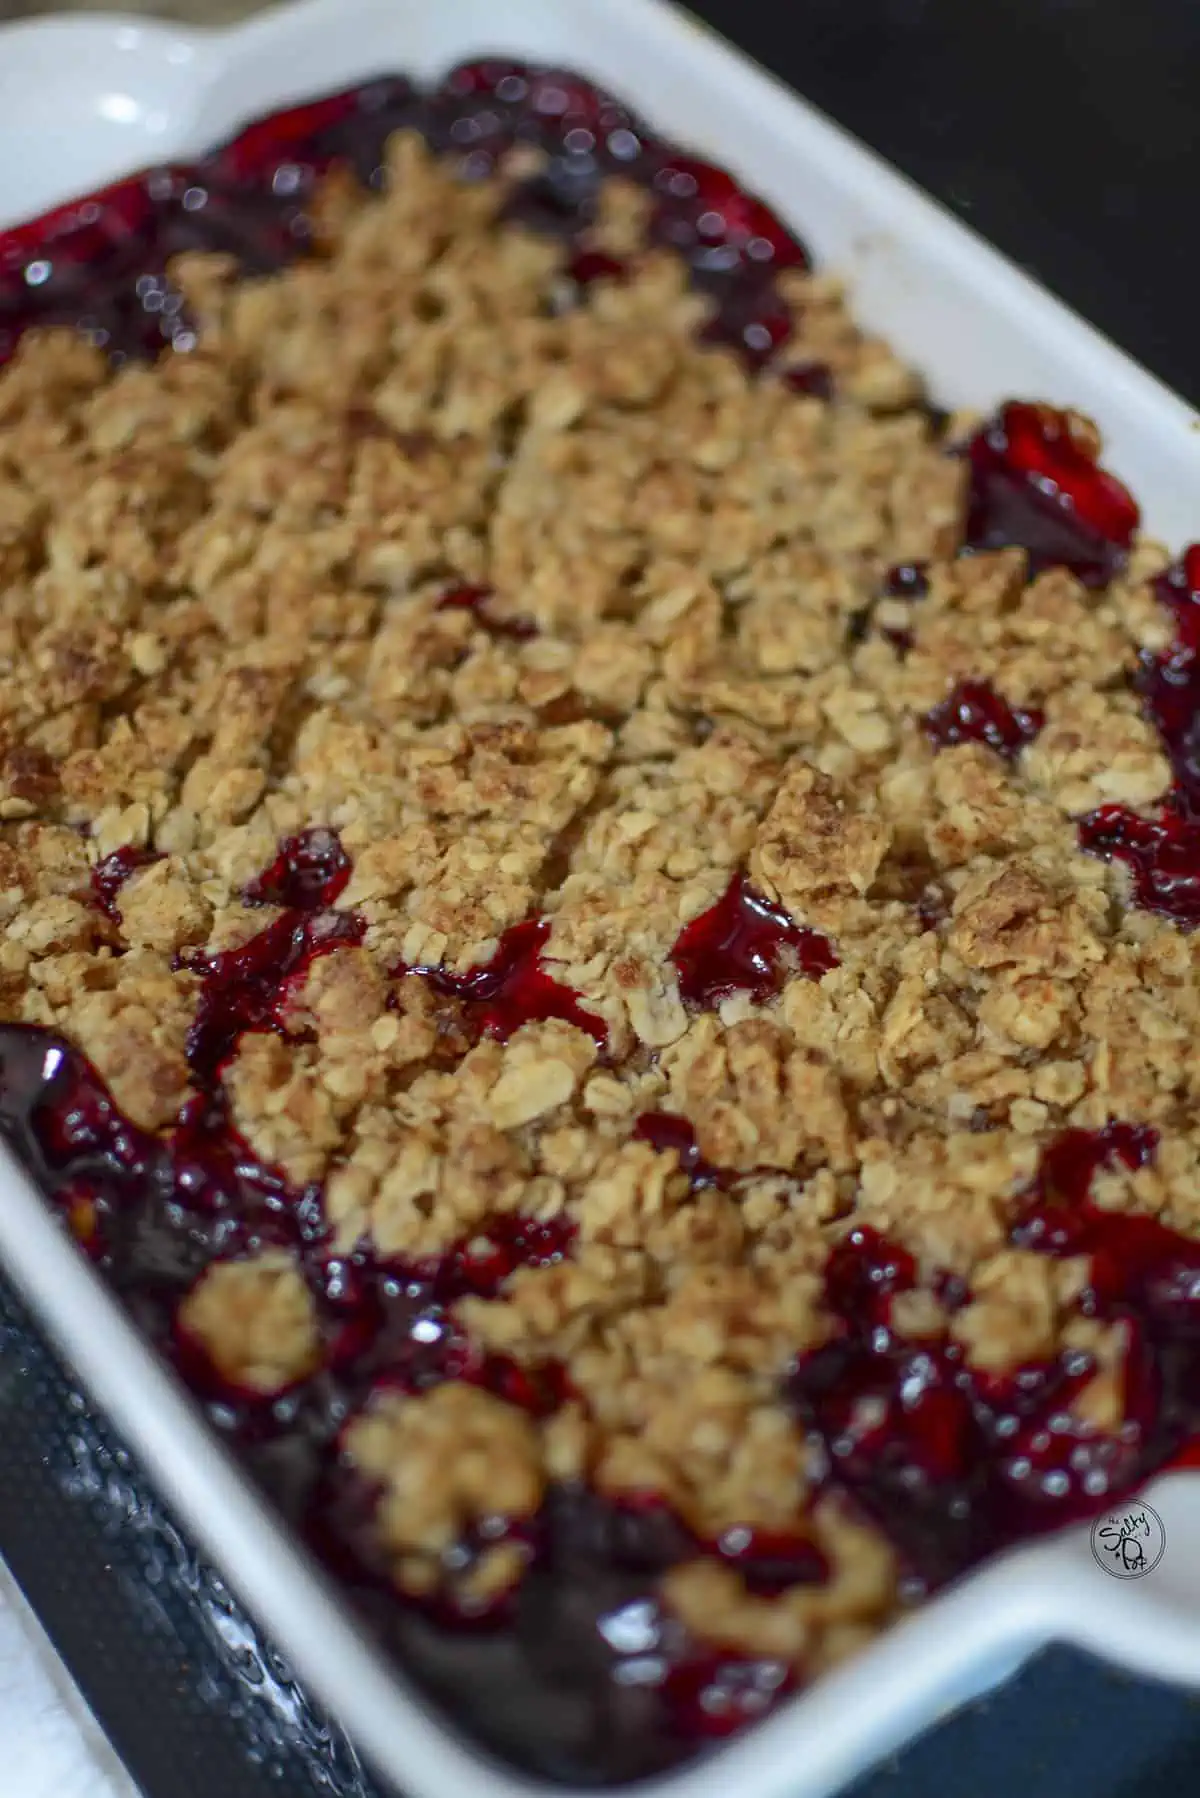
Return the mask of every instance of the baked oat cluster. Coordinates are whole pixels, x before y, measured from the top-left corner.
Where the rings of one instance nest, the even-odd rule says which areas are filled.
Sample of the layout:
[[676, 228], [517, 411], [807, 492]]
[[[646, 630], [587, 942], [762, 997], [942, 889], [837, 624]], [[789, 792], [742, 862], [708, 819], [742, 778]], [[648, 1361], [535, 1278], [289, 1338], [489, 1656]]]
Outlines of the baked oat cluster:
[[[8, 1126], [83, 1243], [235, 1434], [316, 1444], [292, 1511], [339, 1564], [445, 1625], [480, 1615], [520, 1636], [524, 1606], [561, 1576], [571, 1503], [604, 1520], [592, 1560], [619, 1567], [644, 1628], [603, 1634], [604, 1667], [654, 1647], [676, 1739], [732, 1728], [858, 1647], [908, 1603], [996, 1546], [1087, 1512], [1184, 1449], [1195, 1424], [1178, 1367], [1149, 1394], [1145, 1370], [1188, 1308], [1173, 1277], [1200, 1266], [1200, 993], [1186, 717], [1153, 700], [1187, 688], [1195, 581], [1146, 541], [1085, 420], [1014, 404], [986, 426], [933, 413], [915, 376], [850, 320], [838, 284], [777, 238], [769, 288], [709, 281], [680, 158], [598, 178], [566, 223], [537, 211], [560, 164], [518, 133], [491, 143], [486, 90], [450, 82], [421, 126], [391, 133], [373, 193], [339, 161], [306, 198], [310, 257], [258, 278], [235, 242], [173, 255], [176, 349], [149, 367], [61, 329], [26, 334], [0, 382], [0, 1056]], [[473, 175], [442, 155], [448, 92], [475, 126]], [[64, 1050], [53, 1082], [31, 1100], [21, 1055], [49, 1033]], [[723, 245], [773, 241], [730, 182]]]

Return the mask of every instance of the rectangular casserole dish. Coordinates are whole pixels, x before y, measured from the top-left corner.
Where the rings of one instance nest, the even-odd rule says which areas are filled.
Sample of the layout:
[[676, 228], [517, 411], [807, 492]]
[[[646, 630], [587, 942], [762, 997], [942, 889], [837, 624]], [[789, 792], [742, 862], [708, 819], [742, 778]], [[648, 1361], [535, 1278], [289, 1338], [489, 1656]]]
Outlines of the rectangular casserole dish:
[[[402, 0], [317, 0], [211, 36], [94, 17], [9, 28], [0, 59], [0, 217], [14, 221], [144, 164], [202, 151], [247, 118], [395, 65], [427, 77], [484, 47], [580, 68], [629, 99], [665, 131], [729, 164], [806, 234], [822, 264], [848, 273], [859, 316], [925, 372], [942, 404], [984, 407], [1013, 392], [1086, 409], [1105, 433], [1111, 465], [1145, 502], [1148, 530], [1175, 545], [1189, 536], [1200, 458], [1193, 413], [906, 184], [694, 24], [652, 0], [588, 0], [568, 10], [545, 0], [513, 0], [500, 27], [480, 0], [440, 12]], [[684, 1798], [735, 1790], [753, 1798], [819, 1798], [1000, 1677], [1042, 1641], [1067, 1638], [1143, 1672], [1200, 1684], [1200, 1481], [1183, 1473], [1159, 1481], [1148, 1495], [1163, 1517], [1168, 1543], [1162, 1576], [1128, 1584], [1108, 1577], [1093, 1564], [1085, 1529], [1011, 1553], [966, 1579], [756, 1729], [703, 1762], [636, 1789]], [[213, 1440], [184, 1395], [62, 1235], [30, 1184], [7, 1158], [1, 1170], [0, 1253], [52, 1333], [185, 1519], [311, 1688], [327, 1703], [378, 1768], [413, 1798], [513, 1798], [537, 1788], [461, 1744], [361, 1635], [336, 1595], [293, 1544]], [[45, 117], [71, 120], [71, 130], [45, 131]]]

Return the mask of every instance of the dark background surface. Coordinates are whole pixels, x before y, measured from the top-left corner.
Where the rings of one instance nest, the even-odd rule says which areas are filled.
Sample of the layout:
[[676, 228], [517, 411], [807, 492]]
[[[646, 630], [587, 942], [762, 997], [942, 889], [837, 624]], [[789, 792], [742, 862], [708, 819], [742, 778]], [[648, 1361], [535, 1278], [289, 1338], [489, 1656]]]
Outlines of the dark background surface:
[[1200, 401], [1200, 354], [1195, 293], [1200, 274], [1200, 7], [1181, 0], [698, 0], [690, 8], [908, 174], [1194, 403]]
[[[701, 0], [694, 10], [928, 189], [1194, 402], [1200, 400], [1200, 360], [1194, 292], [1200, 144], [1192, 125], [1200, 81], [1200, 9], [1177, 0], [786, 0]], [[214, 1575], [199, 1562], [129, 1461], [66, 1381], [19, 1306], [0, 1288], [0, 1553], [7, 1559], [147, 1798], [379, 1798], [346, 1743], [315, 1712]], [[1193, 1699], [1120, 1676], [1058, 1649], [1036, 1661], [1011, 1687], [935, 1732], [855, 1789], [855, 1798], [1013, 1798], [1175, 1798], [1200, 1789], [1200, 1709]]]

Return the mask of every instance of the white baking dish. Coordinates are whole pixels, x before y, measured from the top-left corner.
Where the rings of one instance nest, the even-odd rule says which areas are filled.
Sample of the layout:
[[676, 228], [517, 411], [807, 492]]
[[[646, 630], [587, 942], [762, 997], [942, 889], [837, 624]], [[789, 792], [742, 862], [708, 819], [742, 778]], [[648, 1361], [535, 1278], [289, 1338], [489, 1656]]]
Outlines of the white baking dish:
[[[415, 0], [310, 0], [214, 35], [97, 16], [16, 25], [0, 31], [0, 219], [12, 222], [146, 163], [206, 148], [248, 117], [390, 67], [428, 74], [487, 48], [578, 67], [624, 95], [662, 129], [727, 163], [798, 226], [823, 261], [850, 273], [861, 316], [928, 372], [943, 403], [985, 406], [1011, 394], [1076, 405], [1099, 420], [1110, 446], [1108, 461], [1138, 494], [1150, 529], [1178, 546], [1198, 525], [1200, 423], [1191, 410], [906, 183], [686, 17], [653, 0], [509, 0], [461, 0], [440, 8]], [[1072, 1640], [1136, 1671], [1200, 1685], [1200, 1474], [1172, 1474], [1147, 1494], [1164, 1520], [1168, 1547], [1157, 1572], [1137, 1581], [1114, 1580], [1093, 1562], [1086, 1529], [1012, 1553], [976, 1572], [766, 1722], [700, 1764], [635, 1789], [645, 1798], [821, 1798], [951, 1708], [987, 1688], [1048, 1639]], [[539, 1788], [484, 1758], [445, 1727], [359, 1633], [344, 1608], [215, 1444], [190, 1401], [133, 1330], [15, 1165], [0, 1156], [0, 1254], [51, 1332], [184, 1519], [308, 1683], [378, 1767], [412, 1798], [525, 1798]]]

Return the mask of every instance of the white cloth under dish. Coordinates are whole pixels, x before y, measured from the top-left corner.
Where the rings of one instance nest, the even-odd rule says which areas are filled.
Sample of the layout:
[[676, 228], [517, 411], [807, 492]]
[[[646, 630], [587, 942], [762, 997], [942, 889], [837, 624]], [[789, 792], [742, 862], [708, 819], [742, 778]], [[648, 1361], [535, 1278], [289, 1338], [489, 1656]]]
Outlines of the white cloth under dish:
[[133, 1783], [122, 1770], [53, 1649], [5, 1568], [0, 1562], [0, 1798], [137, 1798]]

